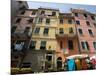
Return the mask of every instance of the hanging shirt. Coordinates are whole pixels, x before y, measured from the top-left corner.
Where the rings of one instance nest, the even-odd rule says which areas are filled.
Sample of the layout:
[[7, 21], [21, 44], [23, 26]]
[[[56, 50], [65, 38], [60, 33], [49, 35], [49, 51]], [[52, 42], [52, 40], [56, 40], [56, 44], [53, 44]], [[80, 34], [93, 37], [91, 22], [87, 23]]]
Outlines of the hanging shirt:
[[76, 59], [75, 62], [77, 69], [77, 70], [81, 70], [82, 68], [81, 63], [79, 59]]
[[92, 59], [91, 62], [93, 66], [94, 70], [96, 67], [96, 60], [94, 59]]
[[23, 42], [20, 44], [15, 44], [15, 50], [21, 51], [23, 47], [24, 43]]
[[69, 72], [70, 71], [74, 71], [75, 69], [75, 63], [74, 59], [70, 59], [67, 61], [68, 67]]
[[87, 70], [88, 68], [88, 67], [87, 63], [85, 59], [82, 59], [82, 68], [83, 70]]

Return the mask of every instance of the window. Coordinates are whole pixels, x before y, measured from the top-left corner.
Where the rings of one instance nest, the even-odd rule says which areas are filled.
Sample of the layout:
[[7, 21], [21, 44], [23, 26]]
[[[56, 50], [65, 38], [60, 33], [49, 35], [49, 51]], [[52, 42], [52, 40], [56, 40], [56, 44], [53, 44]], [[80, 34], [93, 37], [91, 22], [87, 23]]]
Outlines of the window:
[[55, 16], [56, 14], [56, 12], [52, 12], [52, 16]]
[[24, 31], [25, 34], [28, 34], [30, 29], [30, 27], [26, 27]]
[[93, 36], [92, 30], [88, 29], [88, 31], [91, 37], [92, 36]]
[[60, 43], [60, 47], [62, 50], [63, 46], [62, 48], [63, 44], [61, 40]]
[[45, 11], [41, 11], [41, 15], [46, 13], [45, 12]]
[[23, 11], [19, 14], [24, 15], [25, 11]]
[[40, 49], [46, 49], [46, 41], [41, 41], [41, 44]]
[[83, 35], [82, 29], [78, 29], [80, 35]]
[[60, 19], [60, 23], [63, 24], [63, 19]]
[[83, 42], [81, 42], [82, 48], [85, 49], [85, 43]]
[[72, 40], [68, 40], [68, 48], [71, 50], [73, 50], [73, 41]]
[[35, 34], [39, 34], [40, 28], [36, 28], [35, 30]]
[[86, 47], [89, 51], [89, 47], [88, 42], [84, 42], [86, 43]]
[[68, 23], [71, 24], [72, 24], [72, 20], [68, 20]]
[[27, 62], [26, 62], [22, 64], [22, 68], [30, 68], [31, 67], [31, 63]]
[[69, 33], [74, 33], [73, 30], [73, 28], [71, 26], [69, 29]]
[[90, 22], [88, 21], [86, 21], [86, 23], [89, 27], [90, 26]]
[[60, 35], [61, 34], [65, 33], [63, 32], [63, 28], [60, 28], [59, 31]]
[[35, 15], [37, 13], [34, 11], [33, 10], [32, 15]]
[[43, 18], [39, 18], [38, 23], [42, 23]]
[[46, 58], [48, 61], [52, 61], [52, 56], [48, 55], [47, 54]]
[[46, 24], [50, 24], [50, 19], [46, 19]]
[[76, 23], [78, 25], [80, 25], [80, 21], [77, 20]]
[[93, 16], [90, 17], [92, 18], [90, 19], [95, 20], [95, 17]]
[[83, 14], [85, 18], [87, 18], [87, 14]]
[[19, 8], [19, 10], [23, 10], [27, 8], [26, 7], [24, 4], [23, 6]]
[[44, 28], [44, 35], [48, 35], [49, 29], [50, 28]]
[[36, 43], [36, 41], [31, 41], [30, 45], [30, 49], [35, 49]]
[[33, 21], [33, 19], [31, 17], [28, 21], [28, 23], [32, 23]]
[[75, 13], [75, 16], [78, 17], [78, 13]]
[[96, 50], [96, 42], [93, 42], [93, 45]]
[[13, 26], [11, 29], [11, 30], [12, 35], [15, 31], [17, 27], [18, 26]]
[[81, 42], [82, 48], [82, 49], [87, 50], [89, 50], [89, 47], [88, 42]]
[[21, 19], [22, 18], [18, 18], [16, 21], [16, 23], [20, 23]]

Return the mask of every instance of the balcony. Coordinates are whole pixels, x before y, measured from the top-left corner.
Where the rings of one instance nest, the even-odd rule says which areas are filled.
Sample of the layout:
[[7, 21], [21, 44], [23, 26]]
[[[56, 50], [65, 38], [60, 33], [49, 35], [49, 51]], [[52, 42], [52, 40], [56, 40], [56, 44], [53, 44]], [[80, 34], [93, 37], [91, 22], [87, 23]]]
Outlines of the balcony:
[[27, 50], [28, 49], [28, 45], [24, 42], [19, 42], [21, 43], [18, 43], [11, 45], [11, 53], [14, 54], [19, 54], [23, 55]]
[[27, 39], [31, 37], [32, 33], [31, 31], [27, 31], [19, 30], [11, 34], [11, 37], [14, 38], [18, 38]]
[[72, 32], [65, 30], [67, 31], [64, 31], [56, 30], [56, 37], [70, 37], [68, 38], [75, 37], [76, 36], [76, 32], [74, 31], [70, 31]]

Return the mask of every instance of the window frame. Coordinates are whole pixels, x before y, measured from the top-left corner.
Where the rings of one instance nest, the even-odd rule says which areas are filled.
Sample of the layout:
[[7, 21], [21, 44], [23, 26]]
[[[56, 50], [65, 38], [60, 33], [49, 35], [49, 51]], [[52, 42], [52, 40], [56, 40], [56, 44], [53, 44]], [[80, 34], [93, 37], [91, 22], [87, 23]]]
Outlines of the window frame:
[[50, 18], [46, 18], [46, 24], [50, 24]]
[[86, 19], [87, 17], [89, 16], [85, 13], [83, 14]]
[[43, 33], [44, 35], [48, 35], [49, 31], [49, 28], [44, 28], [44, 32]]
[[16, 23], [20, 23], [22, 19], [21, 18], [17, 18], [16, 21]]
[[61, 25], [62, 24], [64, 23], [64, 20], [62, 19], [59, 20]]
[[93, 42], [93, 46], [96, 51], [96, 42]]
[[92, 31], [93, 30], [89, 29], [88, 30], [89, 35], [93, 37], [94, 36]]
[[81, 46], [83, 50], [88, 50], [89, 52], [90, 47], [89, 49], [89, 45], [87, 41], [81, 41]]
[[69, 29], [69, 33], [72, 33], [73, 35], [74, 31], [72, 27], [71, 26]]
[[95, 20], [95, 16], [91, 16], [91, 19], [94, 20]]
[[78, 20], [76, 20], [76, 24], [79, 25], [80, 25], [80, 21]]
[[44, 18], [39, 18], [38, 21], [38, 23], [42, 23], [43, 19]]
[[29, 20], [28, 18], [28, 23], [33, 23], [33, 20], [35, 19], [31, 18]]
[[37, 41], [32, 40], [30, 43], [30, 49], [35, 49]]
[[90, 22], [88, 21], [86, 21], [87, 26], [90, 26]]
[[54, 10], [52, 13], [52, 16], [56, 16], [56, 12]]
[[70, 50], [74, 50], [74, 44], [73, 40], [68, 40], [68, 49]]
[[31, 15], [35, 15], [36, 13], [36, 11], [32, 11]]
[[35, 29], [34, 33], [37, 34], [39, 34], [40, 30], [40, 28], [38, 27], [36, 28]]
[[[46, 47], [47, 41], [41, 41], [40, 45], [40, 49], [46, 49]], [[44, 43], [44, 44], [43, 45], [43, 43]]]
[[43, 9], [41, 12], [41, 15], [46, 13], [45, 12]]
[[83, 33], [82, 29], [78, 29], [79, 34], [82, 35], [83, 35]]
[[29, 33], [30, 29], [30, 27], [25, 27], [24, 33], [27, 34]]
[[64, 34], [64, 28], [59, 28], [59, 34]]
[[72, 19], [68, 19], [68, 24], [73, 24], [73, 20]]
[[78, 13], [74, 13], [75, 17], [78, 17], [79, 16]]

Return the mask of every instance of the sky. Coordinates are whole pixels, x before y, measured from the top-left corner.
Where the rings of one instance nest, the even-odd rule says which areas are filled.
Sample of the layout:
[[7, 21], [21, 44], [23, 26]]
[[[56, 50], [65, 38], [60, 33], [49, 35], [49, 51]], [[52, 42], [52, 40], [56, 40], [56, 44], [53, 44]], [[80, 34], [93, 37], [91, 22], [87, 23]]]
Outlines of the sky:
[[46, 7], [47, 9], [47, 7], [51, 8], [55, 8], [61, 10], [59, 11], [63, 13], [70, 12], [70, 8], [80, 8], [90, 11], [88, 12], [96, 13], [96, 6], [94, 5], [84, 5], [74, 4], [60, 3], [52, 3], [44, 2], [40, 2], [28, 1], [29, 9], [36, 9], [40, 7]]

